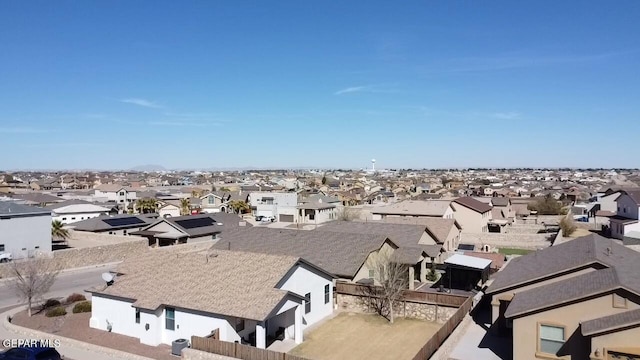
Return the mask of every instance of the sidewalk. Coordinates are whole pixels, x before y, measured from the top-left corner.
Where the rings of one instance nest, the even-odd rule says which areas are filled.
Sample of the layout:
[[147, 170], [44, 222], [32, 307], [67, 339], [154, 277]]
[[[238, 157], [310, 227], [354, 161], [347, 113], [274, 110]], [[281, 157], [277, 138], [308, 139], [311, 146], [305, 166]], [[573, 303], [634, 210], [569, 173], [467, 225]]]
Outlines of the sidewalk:
[[60, 340], [61, 345], [57, 349], [59, 353], [65, 357], [65, 359], [80, 360], [90, 359], [93, 360], [110, 360], [114, 359], [133, 360], [154, 360], [141, 356], [82, 342], [74, 339], [65, 338], [58, 336], [41, 332], [31, 329], [20, 327], [9, 322], [7, 319], [25, 308], [21, 306], [10, 310], [0, 314], [0, 339], [45, 339]]

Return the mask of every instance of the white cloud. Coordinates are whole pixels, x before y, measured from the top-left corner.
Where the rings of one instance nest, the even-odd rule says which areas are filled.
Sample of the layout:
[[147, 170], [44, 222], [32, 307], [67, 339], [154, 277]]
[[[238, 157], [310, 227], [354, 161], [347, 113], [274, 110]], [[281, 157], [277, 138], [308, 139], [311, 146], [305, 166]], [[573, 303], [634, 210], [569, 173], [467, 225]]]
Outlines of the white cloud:
[[333, 95], [341, 95], [351, 93], [397, 93], [398, 90], [385, 85], [365, 85], [361, 86], [357, 86], [349, 87], [336, 91]]
[[521, 114], [517, 112], [497, 112], [499, 113], [495, 113], [491, 114], [491, 117], [502, 120], [513, 120], [517, 119], [521, 117]]
[[124, 103], [132, 104], [137, 105], [143, 107], [158, 109], [163, 108], [163, 106], [155, 102], [144, 99], [138, 98], [128, 98], [126, 99], [121, 99], [120, 101]]

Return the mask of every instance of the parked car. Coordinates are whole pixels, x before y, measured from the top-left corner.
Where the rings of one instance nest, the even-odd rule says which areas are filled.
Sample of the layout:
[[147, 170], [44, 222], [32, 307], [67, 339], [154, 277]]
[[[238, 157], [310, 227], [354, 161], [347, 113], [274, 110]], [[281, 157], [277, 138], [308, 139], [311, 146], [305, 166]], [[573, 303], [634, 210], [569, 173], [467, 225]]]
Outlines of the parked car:
[[256, 216], [255, 219], [255, 221], [260, 222], [263, 220], [264, 216]]
[[12, 254], [7, 252], [0, 252], [0, 263], [4, 262], [8, 262], [12, 260]]
[[5, 360], [59, 360], [63, 359], [59, 353], [54, 348], [48, 347], [21, 347], [17, 348], [12, 348], [0, 353], [0, 359]]
[[271, 216], [263, 216], [261, 220], [263, 222], [273, 222], [275, 221], [275, 217]]

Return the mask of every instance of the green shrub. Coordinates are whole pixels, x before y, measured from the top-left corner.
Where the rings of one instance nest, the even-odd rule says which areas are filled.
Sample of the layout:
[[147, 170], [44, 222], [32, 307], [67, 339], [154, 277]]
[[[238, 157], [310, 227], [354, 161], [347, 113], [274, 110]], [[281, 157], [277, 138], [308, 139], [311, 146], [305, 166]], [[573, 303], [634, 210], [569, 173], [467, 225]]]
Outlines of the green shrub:
[[69, 295], [66, 300], [66, 303], [72, 303], [80, 301], [85, 301], [86, 299], [85, 295], [74, 293], [70, 295]]
[[61, 302], [59, 300], [53, 299], [47, 299], [44, 304], [42, 304], [41, 308], [44, 310], [59, 306], [61, 305]]
[[436, 270], [434, 262], [433, 264], [432, 262], [429, 270], [426, 276], [427, 280], [433, 282], [437, 280], [438, 280], [438, 274]]
[[92, 307], [90, 301], [84, 301], [76, 304], [75, 305], [73, 308], [72, 312], [75, 313], [80, 313], [91, 312]]
[[46, 317], [54, 317], [63, 316], [67, 314], [67, 312], [65, 308], [60, 306], [52, 308], [45, 313]]

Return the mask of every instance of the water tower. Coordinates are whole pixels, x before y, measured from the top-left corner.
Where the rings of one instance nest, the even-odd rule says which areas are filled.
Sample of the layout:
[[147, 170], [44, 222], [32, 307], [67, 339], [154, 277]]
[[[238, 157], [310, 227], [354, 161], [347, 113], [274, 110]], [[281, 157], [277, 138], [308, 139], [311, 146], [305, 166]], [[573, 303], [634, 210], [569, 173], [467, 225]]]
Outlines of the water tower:
[[372, 166], [372, 171], [376, 172], [375, 171], [375, 166], [376, 160], [374, 159], [371, 160]]

